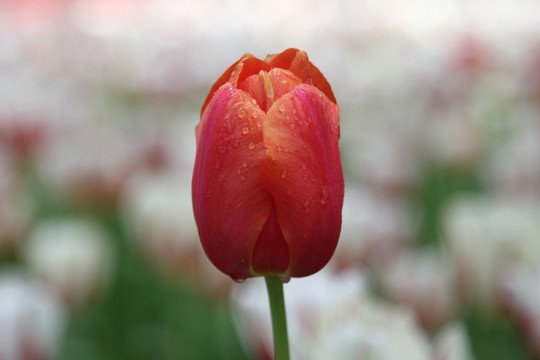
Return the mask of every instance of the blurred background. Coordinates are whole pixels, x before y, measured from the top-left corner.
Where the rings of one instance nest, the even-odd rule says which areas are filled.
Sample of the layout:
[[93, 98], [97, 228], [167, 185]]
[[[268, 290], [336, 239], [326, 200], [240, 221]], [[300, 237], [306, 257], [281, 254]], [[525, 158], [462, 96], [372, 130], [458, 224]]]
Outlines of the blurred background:
[[256, 279], [237, 285], [210, 265], [199, 244], [191, 208], [190, 182], [195, 150], [194, 130], [205, 96], [216, 78], [245, 52], [261, 58], [293, 46], [306, 51], [332, 85], [341, 110], [341, 146], [346, 185], [342, 237], [330, 266], [309, 279], [294, 279], [285, 286], [294, 359], [520, 360], [540, 358], [540, 3], [536, 1], [316, 0], [257, 2], [246, 1], [118, 0], [1, 0], [0, 5], [0, 360], [142, 359], [269, 359], [270, 340], [265, 288]]

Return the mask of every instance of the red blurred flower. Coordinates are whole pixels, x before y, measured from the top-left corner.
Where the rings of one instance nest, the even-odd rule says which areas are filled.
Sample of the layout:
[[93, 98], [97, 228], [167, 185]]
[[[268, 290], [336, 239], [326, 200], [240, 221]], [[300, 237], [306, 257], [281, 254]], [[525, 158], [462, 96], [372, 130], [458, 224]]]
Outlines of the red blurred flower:
[[344, 185], [338, 144], [339, 134], [339, 110], [330, 86], [319, 70], [309, 61], [306, 53], [295, 49], [289, 49], [279, 54], [268, 56], [264, 61], [247, 54], [229, 68], [214, 84], [202, 108], [201, 120], [196, 129], [197, 150], [192, 187], [194, 212], [203, 248], [216, 267], [236, 280], [268, 274], [278, 274], [284, 278], [306, 276], [318, 271], [329, 261], [336, 247], [340, 232]]

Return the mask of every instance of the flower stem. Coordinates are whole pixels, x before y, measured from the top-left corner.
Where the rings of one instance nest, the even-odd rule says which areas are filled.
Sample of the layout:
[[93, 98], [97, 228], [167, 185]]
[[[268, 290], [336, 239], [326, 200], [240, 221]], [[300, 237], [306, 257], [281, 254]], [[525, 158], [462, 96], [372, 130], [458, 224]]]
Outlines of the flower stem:
[[287, 327], [286, 313], [284, 299], [283, 284], [280, 278], [275, 275], [265, 275], [265, 280], [269, 298], [273, 332], [274, 346], [275, 360], [289, 360], [289, 349]]

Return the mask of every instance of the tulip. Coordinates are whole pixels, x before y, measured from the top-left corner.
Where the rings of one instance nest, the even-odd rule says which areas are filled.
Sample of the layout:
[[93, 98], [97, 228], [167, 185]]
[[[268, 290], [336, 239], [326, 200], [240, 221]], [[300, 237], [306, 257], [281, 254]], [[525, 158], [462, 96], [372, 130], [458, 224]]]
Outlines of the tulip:
[[330, 259], [336, 247], [340, 233], [344, 186], [338, 142], [339, 138], [339, 110], [330, 86], [320, 71], [309, 61], [306, 53], [295, 49], [289, 49], [279, 54], [269, 56], [263, 61], [248, 53], [226, 70], [213, 86], [202, 107], [200, 123], [196, 127], [197, 151], [192, 182], [192, 193], [194, 213], [202, 245], [207, 255], [216, 267], [237, 281], [256, 276], [276, 275], [284, 279], [310, 275], [320, 270]]

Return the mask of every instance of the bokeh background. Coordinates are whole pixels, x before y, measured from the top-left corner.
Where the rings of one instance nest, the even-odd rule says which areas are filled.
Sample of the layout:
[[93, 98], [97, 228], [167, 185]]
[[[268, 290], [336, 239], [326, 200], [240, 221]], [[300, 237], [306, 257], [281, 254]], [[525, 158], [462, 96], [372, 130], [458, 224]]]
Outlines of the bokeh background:
[[342, 237], [331, 265], [313, 279], [293, 280], [284, 287], [289, 308], [292, 350], [295, 359], [393, 359], [513, 360], [540, 359], [540, 3], [534, 0], [283, 1], [81, 0], [1, 0], [0, 5], [0, 360], [90, 359], [268, 359], [268, 338], [264, 287], [256, 280], [237, 285], [209, 265], [199, 244], [191, 210], [190, 185], [195, 149], [194, 132], [202, 102], [212, 84], [228, 66], [246, 52], [262, 57], [294, 46], [306, 51], [332, 85], [341, 110], [341, 145], [346, 187]]

